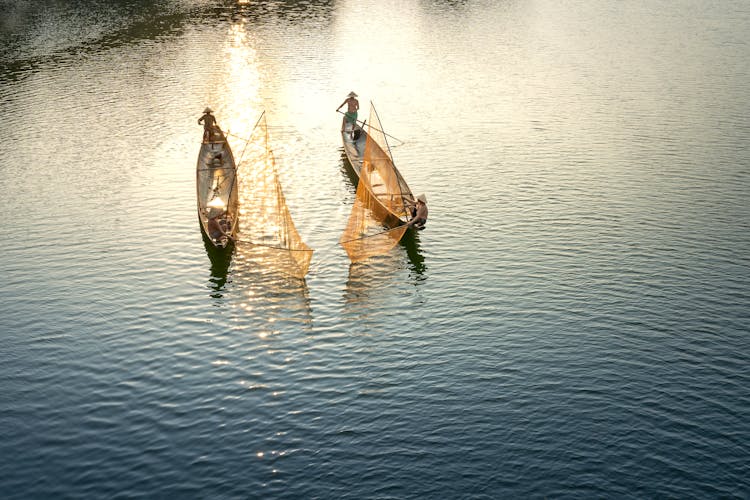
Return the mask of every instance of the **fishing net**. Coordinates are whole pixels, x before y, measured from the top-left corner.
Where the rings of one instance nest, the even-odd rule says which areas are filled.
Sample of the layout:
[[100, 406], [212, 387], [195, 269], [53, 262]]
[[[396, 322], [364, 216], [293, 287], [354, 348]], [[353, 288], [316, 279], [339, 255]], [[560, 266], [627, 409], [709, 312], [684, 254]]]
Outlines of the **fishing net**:
[[370, 208], [374, 202], [372, 194], [360, 178], [357, 189], [356, 198], [346, 227], [340, 239], [340, 243], [347, 253], [352, 262], [358, 262], [377, 255], [385, 254], [397, 245], [407, 229], [406, 224], [390, 229], [386, 229], [380, 217]]
[[[403, 220], [409, 217], [408, 201], [413, 203], [413, 196], [410, 189], [396, 167], [392, 158], [385, 133], [374, 106], [371, 103], [371, 108], [368, 123], [367, 138], [363, 158], [362, 170], [367, 172], [366, 180], [373, 194], [388, 212]], [[388, 214], [383, 214], [386, 219]]]
[[265, 114], [262, 114], [245, 146], [238, 167], [240, 209], [238, 241], [248, 245], [239, 245], [238, 250], [245, 260], [256, 263], [261, 267], [272, 272], [281, 272], [301, 279], [307, 274], [313, 252], [302, 240], [294, 225], [280, 185], [273, 153], [270, 148]]
[[346, 227], [340, 241], [352, 262], [358, 262], [373, 256], [387, 253], [398, 243], [407, 229], [405, 222], [409, 214], [407, 201], [414, 199], [406, 183], [396, 168], [391, 157], [383, 129], [374, 106], [371, 106], [368, 131], [354, 204]]

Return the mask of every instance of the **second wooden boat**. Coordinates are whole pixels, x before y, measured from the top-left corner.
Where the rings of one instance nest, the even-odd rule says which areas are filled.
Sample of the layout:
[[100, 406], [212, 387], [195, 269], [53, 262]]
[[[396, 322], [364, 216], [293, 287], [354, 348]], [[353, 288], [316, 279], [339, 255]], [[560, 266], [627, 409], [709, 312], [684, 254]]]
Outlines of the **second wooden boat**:
[[372, 193], [370, 207], [376, 217], [389, 227], [396, 227], [406, 223], [411, 217], [411, 208], [414, 204], [415, 199], [408, 185], [396, 167], [388, 144], [387, 137], [374, 106], [371, 102], [369, 123], [363, 122], [355, 124], [347, 123], [341, 134], [344, 151], [353, 174], [358, 183], [362, 180], [362, 169], [367, 167], [366, 188]]
[[389, 252], [402, 238], [409, 226], [408, 222], [411, 217], [411, 209], [414, 205], [414, 196], [394, 163], [387, 140], [373, 103], [367, 125], [348, 124], [342, 132], [342, 139], [351, 170], [357, 180], [357, 189], [355, 198], [346, 227], [340, 239], [340, 243], [347, 253], [352, 262], [358, 262], [374, 256]]

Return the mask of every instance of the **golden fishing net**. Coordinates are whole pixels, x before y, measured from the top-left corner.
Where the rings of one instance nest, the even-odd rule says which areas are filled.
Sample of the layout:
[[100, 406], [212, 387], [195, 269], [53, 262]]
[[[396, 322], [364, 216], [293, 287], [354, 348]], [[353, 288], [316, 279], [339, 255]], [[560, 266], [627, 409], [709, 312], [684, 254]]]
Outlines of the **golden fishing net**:
[[238, 164], [239, 192], [240, 204], [238, 241], [249, 245], [242, 245], [241, 252], [248, 261], [256, 262], [259, 266], [274, 272], [281, 272], [301, 279], [307, 274], [313, 252], [302, 240], [294, 225], [280, 185], [273, 153], [269, 146], [268, 130], [264, 112], [259, 120], [246, 144]]
[[405, 182], [395, 167], [387, 145], [385, 134], [375, 109], [371, 106], [367, 136], [355, 199], [348, 222], [340, 241], [352, 262], [357, 262], [376, 255], [387, 253], [398, 243], [407, 229], [405, 222], [408, 216], [407, 202], [412, 200], [413, 196]]
[[340, 243], [347, 253], [352, 262], [358, 262], [377, 255], [385, 254], [398, 244], [407, 229], [405, 224], [389, 230], [385, 229], [382, 221], [371, 208], [373, 202], [371, 193], [360, 179], [357, 190], [356, 197], [347, 225], [340, 239]]
[[384, 130], [374, 106], [371, 102], [371, 108], [368, 123], [367, 138], [363, 158], [362, 170], [367, 172], [366, 180], [373, 194], [389, 212], [402, 220], [406, 220], [409, 214], [407, 201], [413, 203], [413, 196], [410, 189], [396, 167], [392, 158]]

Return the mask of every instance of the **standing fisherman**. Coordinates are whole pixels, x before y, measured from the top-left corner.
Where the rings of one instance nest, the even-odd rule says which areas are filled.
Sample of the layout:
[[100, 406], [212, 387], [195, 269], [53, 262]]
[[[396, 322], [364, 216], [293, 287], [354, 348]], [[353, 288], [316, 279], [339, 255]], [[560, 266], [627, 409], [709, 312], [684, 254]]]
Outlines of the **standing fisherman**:
[[204, 110], [203, 114], [198, 120], [198, 124], [204, 124], [204, 131], [203, 142], [206, 143], [210, 142], [213, 131], [218, 128], [215, 117], [212, 114], [212, 109], [207, 106]]
[[352, 91], [342, 103], [336, 110], [338, 112], [346, 103], [347, 107], [347, 110], [344, 115], [342, 122], [342, 127], [341, 131], [344, 132], [347, 122], [352, 124], [352, 130], [355, 128], [357, 119], [357, 112], [359, 108], [359, 103], [357, 99], [357, 94]]

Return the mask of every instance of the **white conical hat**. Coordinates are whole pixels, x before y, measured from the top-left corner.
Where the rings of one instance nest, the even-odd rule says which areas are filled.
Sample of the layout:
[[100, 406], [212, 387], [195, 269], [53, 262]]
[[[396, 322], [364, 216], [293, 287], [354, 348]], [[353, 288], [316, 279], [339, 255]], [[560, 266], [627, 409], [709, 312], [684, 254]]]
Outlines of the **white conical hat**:
[[348, 95], [348, 97], [356, 97], [354, 98], [358, 97], [356, 93], [352, 91]]
[[427, 199], [425, 194], [421, 194], [417, 196], [417, 200], [420, 201], [425, 204], [427, 203]]

